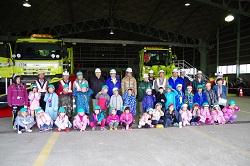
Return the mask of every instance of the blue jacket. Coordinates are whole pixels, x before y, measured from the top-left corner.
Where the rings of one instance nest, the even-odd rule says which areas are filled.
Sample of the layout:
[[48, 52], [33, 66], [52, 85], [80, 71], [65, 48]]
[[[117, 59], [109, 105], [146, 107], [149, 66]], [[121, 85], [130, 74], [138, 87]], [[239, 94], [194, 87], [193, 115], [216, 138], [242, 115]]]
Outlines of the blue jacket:
[[104, 118], [105, 120], [105, 117], [103, 113], [101, 112], [97, 115], [94, 113], [92, 114], [90, 118], [90, 122], [92, 122], [96, 123], [101, 122]]
[[125, 92], [122, 97], [122, 98], [124, 101], [124, 106], [130, 106], [130, 114], [131, 112], [134, 117], [136, 114], [136, 99], [133, 93], [130, 97], [127, 92]]
[[55, 121], [57, 117], [58, 105], [58, 95], [54, 92], [53, 94], [49, 93], [46, 93], [44, 99], [44, 100], [46, 103], [45, 111], [48, 115], [49, 114], [53, 121]]
[[93, 93], [92, 89], [89, 88], [87, 92], [75, 91], [73, 92], [73, 96], [76, 97], [76, 110], [78, 110], [78, 108], [82, 108], [87, 112], [85, 113], [89, 113], [89, 101], [90, 97]]
[[116, 82], [112, 82], [112, 80], [110, 76], [106, 81], [106, 85], [109, 87], [108, 91], [108, 95], [111, 97], [113, 94], [113, 88], [116, 87], [120, 90], [121, 84], [120, 79], [116, 78]]
[[184, 76], [184, 78], [180, 77], [183, 81], [183, 88], [182, 89], [183, 93], [185, 93], [187, 86], [190, 85], [190, 79], [189, 81], [188, 77]]
[[174, 108], [176, 111], [176, 99], [175, 101], [177, 94], [178, 96], [178, 92], [176, 90], [172, 90], [172, 91], [168, 93], [168, 92], [165, 93], [166, 101], [165, 108], [168, 109], [168, 105], [172, 103], [173, 105], [174, 103]]
[[154, 108], [154, 103], [156, 100], [156, 98], [152, 95], [148, 95], [146, 94], [143, 99], [142, 102], [142, 106], [145, 113], [146, 111], [146, 109], [149, 108]]
[[[226, 93], [227, 89], [226, 91], [226, 86], [222, 85], [222, 94], [220, 96], [221, 98], [226, 99], [226, 97], [227, 91]], [[214, 93], [215, 92], [216, 99], [218, 100], [218, 85], [214, 85], [213, 88]]]
[[171, 84], [172, 88], [176, 90], [176, 86], [179, 84], [182, 84], [182, 88], [183, 86], [183, 79], [179, 77], [174, 81], [172, 77], [171, 76], [168, 80], [170, 86]]
[[180, 111], [181, 107], [184, 102], [184, 93], [181, 91], [177, 91], [178, 95], [177, 93], [176, 100], [176, 110], [179, 111]]
[[194, 99], [194, 103], [198, 103], [201, 108], [203, 106], [201, 105], [205, 102], [207, 102], [206, 93], [202, 91], [202, 97], [199, 96], [198, 92], [195, 93], [194, 97], [193, 101]]

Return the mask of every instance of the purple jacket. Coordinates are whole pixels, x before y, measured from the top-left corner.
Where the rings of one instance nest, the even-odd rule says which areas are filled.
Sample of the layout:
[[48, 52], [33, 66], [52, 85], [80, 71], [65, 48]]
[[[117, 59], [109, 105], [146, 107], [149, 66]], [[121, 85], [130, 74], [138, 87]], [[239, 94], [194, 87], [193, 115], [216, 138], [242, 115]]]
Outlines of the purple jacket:
[[7, 99], [8, 105], [11, 106], [22, 106], [26, 105], [27, 107], [28, 103], [28, 95], [25, 85], [21, 84], [17, 85], [18, 84], [11, 84], [8, 88]]
[[154, 108], [154, 103], [156, 100], [156, 98], [152, 95], [148, 95], [146, 94], [143, 99], [142, 102], [142, 106], [145, 113], [146, 111], [146, 109], [149, 108]]

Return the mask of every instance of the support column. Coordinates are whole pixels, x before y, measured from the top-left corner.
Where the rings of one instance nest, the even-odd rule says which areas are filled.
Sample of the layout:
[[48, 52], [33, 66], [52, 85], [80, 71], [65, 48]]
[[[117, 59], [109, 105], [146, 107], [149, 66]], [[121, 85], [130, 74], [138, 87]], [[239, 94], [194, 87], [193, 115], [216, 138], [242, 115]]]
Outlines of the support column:
[[219, 71], [219, 48], [220, 50], [219, 41], [220, 43], [219, 38], [219, 28], [217, 28], [217, 36], [216, 34], [217, 39], [217, 43], [216, 56], [216, 70], [217, 68], [216, 73], [220, 72]]
[[200, 42], [200, 49], [199, 47], [200, 55], [200, 68], [203, 73], [206, 74], [207, 64], [206, 49], [206, 44], [202, 42], [202, 39]]
[[240, 52], [240, 15], [238, 16], [237, 25], [237, 43], [236, 58], [236, 78], [238, 78], [240, 73], [240, 66], [239, 62]]

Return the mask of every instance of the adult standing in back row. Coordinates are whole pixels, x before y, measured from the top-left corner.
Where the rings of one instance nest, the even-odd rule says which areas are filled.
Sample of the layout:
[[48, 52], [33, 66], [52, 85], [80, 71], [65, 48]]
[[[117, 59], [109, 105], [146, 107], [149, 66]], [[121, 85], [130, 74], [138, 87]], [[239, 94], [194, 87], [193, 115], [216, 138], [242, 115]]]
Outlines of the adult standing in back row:
[[202, 85], [204, 91], [207, 80], [204, 78], [203, 77], [203, 73], [200, 71], [198, 71], [197, 74], [197, 76], [194, 80], [192, 84], [193, 89], [194, 93], [197, 91], [197, 87], [198, 85]]
[[183, 69], [180, 69], [180, 77], [183, 81], [183, 89], [182, 87], [183, 92], [184, 94], [187, 88], [190, 84], [190, 80], [189, 79], [186, 75], [185, 69], [181, 68]]
[[97, 105], [98, 105], [98, 100], [95, 98], [97, 93], [98, 93], [102, 90], [102, 86], [105, 84], [105, 80], [101, 75], [101, 70], [98, 68], [96, 68], [95, 71], [95, 77], [91, 78], [90, 83], [90, 87], [93, 91], [94, 93], [92, 95], [93, 107]]
[[159, 88], [161, 87], [165, 90], [164, 91], [166, 90], [166, 86], [168, 85], [168, 79], [164, 77], [164, 72], [165, 71], [161, 70], [157, 73], [159, 74], [159, 78], [156, 78], [153, 83], [152, 90], [153, 88], [153, 94], [156, 94], [157, 93]]
[[111, 69], [110, 72], [110, 77], [106, 80], [106, 84], [108, 87], [108, 95], [111, 97], [113, 94], [113, 89], [114, 87], [118, 88], [118, 92], [120, 90], [121, 84], [120, 79], [118, 78], [116, 78], [116, 71], [115, 69]]
[[183, 88], [183, 81], [181, 77], [178, 77], [178, 71], [176, 67], [174, 70], [173, 68], [172, 75], [173, 76], [168, 79], [169, 85], [171, 85], [173, 89], [177, 90], [177, 85], [181, 84]]
[[122, 80], [121, 85], [121, 89], [122, 95], [124, 94], [128, 87], [132, 87], [134, 92], [135, 98], [137, 95], [137, 84], [136, 80], [132, 75], [132, 70], [131, 68], [127, 68], [126, 70], [126, 74], [124, 78]]
[[43, 71], [39, 71], [38, 73], [38, 77], [35, 81], [36, 84], [38, 89], [38, 92], [41, 93], [40, 103], [40, 107], [44, 110], [45, 110], [46, 102], [45, 104], [44, 98], [45, 94], [47, 91], [48, 83], [49, 83], [45, 78], [44, 72]]

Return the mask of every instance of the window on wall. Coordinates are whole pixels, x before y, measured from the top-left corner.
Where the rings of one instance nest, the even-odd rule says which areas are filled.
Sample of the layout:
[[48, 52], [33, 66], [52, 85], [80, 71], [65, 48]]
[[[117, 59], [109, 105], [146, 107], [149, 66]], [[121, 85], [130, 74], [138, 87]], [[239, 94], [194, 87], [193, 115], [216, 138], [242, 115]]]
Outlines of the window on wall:
[[[229, 65], [225, 66], [220, 66], [218, 67], [218, 71], [222, 72], [224, 74], [236, 74], [236, 65]], [[241, 64], [240, 67], [240, 74], [249, 73], [250, 73], [250, 64]]]

